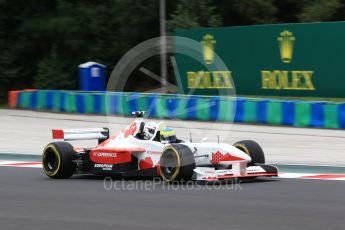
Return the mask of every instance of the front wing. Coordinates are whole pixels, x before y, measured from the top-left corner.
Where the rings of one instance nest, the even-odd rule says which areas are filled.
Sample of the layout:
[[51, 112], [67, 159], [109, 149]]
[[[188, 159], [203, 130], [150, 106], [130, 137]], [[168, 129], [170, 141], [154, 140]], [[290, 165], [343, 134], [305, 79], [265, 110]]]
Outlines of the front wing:
[[269, 177], [278, 176], [278, 171], [277, 167], [270, 165], [258, 165], [256, 166], [250, 166], [240, 172], [238, 170], [234, 169], [224, 169], [216, 170], [215, 168], [207, 167], [197, 167], [194, 169], [195, 175], [195, 180], [202, 181], [214, 181], [228, 179], [233, 179], [237, 178], [242, 179], [258, 177]]

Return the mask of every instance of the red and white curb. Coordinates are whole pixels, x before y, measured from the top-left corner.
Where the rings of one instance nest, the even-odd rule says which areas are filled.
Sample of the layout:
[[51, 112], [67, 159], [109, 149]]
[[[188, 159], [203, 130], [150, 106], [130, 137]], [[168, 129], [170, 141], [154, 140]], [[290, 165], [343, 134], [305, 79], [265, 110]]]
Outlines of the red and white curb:
[[[281, 172], [283, 173], [279, 173], [279, 177], [282, 178], [303, 179], [308, 179], [327, 180], [336, 180], [345, 181], [345, 174], [327, 174], [307, 173], [287, 173]], [[42, 168], [42, 164], [41, 162], [11, 161], [0, 161], [0, 166], [17, 167], [39, 168]]]
[[345, 174], [326, 174], [308, 173], [279, 173], [279, 177], [281, 178], [285, 178], [304, 179], [310, 179], [327, 180], [338, 180], [345, 181]]
[[0, 166], [18, 167], [22, 167], [35, 168], [42, 168], [42, 163], [40, 162], [31, 162], [15, 161], [0, 161]]

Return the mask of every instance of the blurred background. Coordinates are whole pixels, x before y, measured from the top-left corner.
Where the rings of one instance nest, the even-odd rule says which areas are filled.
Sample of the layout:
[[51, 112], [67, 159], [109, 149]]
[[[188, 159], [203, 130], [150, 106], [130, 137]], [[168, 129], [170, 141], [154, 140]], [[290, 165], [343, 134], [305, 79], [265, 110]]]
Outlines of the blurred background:
[[[11, 90], [28, 88], [43, 89], [78, 89], [78, 64], [92, 60], [103, 64], [107, 67], [105, 76], [109, 77], [111, 69], [123, 55], [135, 45], [150, 38], [160, 36], [160, 0], [86, 0], [82, 1], [66, 0], [0, 0], [0, 100], [3, 105], [7, 102], [7, 91]], [[175, 29], [265, 24], [328, 21], [337, 21], [345, 19], [345, 2], [338, 0], [189, 0], [167, 0], [165, 6], [167, 35], [172, 35]], [[160, 73], [160, 62], [158, 56], [150, 59], [146, 64], [152, 72]], [[140, 73], [134, 71], [126, 87], [125, 91], [136, 91], [138, 87], [135, 83]], [[151, 87], [159, 82], [148, 77], [139, 87]], [[173, 78], [172, 67], [168, 65], [168, 80]]]

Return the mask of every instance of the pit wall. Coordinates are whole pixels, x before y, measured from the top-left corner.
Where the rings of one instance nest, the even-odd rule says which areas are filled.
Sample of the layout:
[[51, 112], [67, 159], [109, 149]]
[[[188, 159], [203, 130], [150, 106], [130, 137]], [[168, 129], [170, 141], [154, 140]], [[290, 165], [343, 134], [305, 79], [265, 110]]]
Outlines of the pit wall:
[[156, 94], [150, 94], [115, 92], [110, 93], [96, 92], [70, 91], [46, 90], [25, 90], [21, 91], [9, 91], [9, 107], [14, 108], [59, 112], [85, 114], [104, 114], [130, 116], [132, 111], [141, 110], [148, 111], [148, 116], [155, 118], [164, 118], [190, 120], [217, 121], [229, 122], [233, 121], [241, 123], [251, 123], [305, 127], [345, 129], [345, 103], [287, 100], [236, 98], [213, 96], [192, 96]]

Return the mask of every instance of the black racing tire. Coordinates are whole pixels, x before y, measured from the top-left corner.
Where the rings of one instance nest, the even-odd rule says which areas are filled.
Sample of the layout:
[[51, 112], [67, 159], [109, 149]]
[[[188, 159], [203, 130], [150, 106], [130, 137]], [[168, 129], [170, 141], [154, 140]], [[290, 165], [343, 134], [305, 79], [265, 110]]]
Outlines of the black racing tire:
[[244, 140], [237, 142], [232, 145], [244, 152], [251, 157], [252, 161], [247, 165], [252, 166], [253, 166], [257, 164], [265, 164], [265, 158], [264, 153], [260, 145], [256, 142], [252, 140]]
[[52, 142], [46, 146], [43, 152], [42, 161], [43, 169], [46, 175], [51, 178], [58, 179], [62, 179], [71, 177], [75, 173], [76, 169], [76, 163], [73, 162], [73, 160], [76, 160], [77, 156], [71, 144], [67, 142]]
[[178, 181], [183, 182], [187, 181], [191, 179], [193, 175], [195, 167], [196, 166], [194, 156], [191, 150], [187, 146], [180, 144], [171, 144], [164, 149], [160, 159], [160, 166], [159, 168], [161, 177], [168, 182]]

